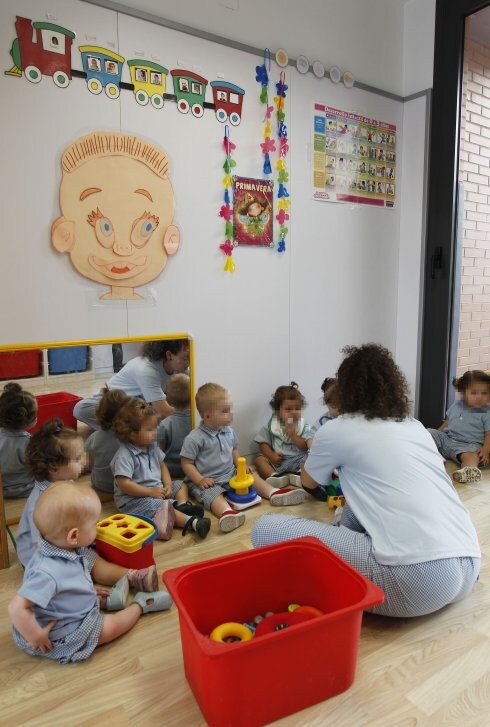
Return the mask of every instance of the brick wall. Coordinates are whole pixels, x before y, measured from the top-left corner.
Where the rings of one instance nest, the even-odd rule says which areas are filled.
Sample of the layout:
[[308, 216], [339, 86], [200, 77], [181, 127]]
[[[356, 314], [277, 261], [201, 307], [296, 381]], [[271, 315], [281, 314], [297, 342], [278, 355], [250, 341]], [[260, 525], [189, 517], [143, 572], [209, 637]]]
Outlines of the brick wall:
[[461, 110], [460, 180], [463, 184], [464, 194], [464, 227], [463, 256], [461, 272], [461, 294], [457, 368], [457, 377], [469, 369], [490, 369], [490, 49], [467, 38], [465, 44], [463, 87]]

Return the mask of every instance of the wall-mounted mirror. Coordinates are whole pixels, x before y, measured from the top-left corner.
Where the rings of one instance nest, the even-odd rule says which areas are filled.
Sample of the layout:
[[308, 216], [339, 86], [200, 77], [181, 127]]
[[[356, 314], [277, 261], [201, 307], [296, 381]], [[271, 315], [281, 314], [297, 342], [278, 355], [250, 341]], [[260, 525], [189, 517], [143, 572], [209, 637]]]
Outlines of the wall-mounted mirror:
[[[181, 341], [187, 344], [191, 392], [191, 403], [194, 399], [194, 350], [192, 337], [187, 333], [155, 335], [138, 338], [45, 342], [0, 347], [0, 393], [7, 382], [16, 381], [26, 390], [38, 397], [38, 426], [51, 417], [58, 416], [69, 426], [83, 430], [85, 426], [76, 420], [73, 414], [73, 407], [81, 399], [93, 396], [118, 372], [130, 361], [143, 354], [143, 346], [149, 342]], [[25, 499], [4, 499], [6, 523], [17, 521], [22, 511]]]

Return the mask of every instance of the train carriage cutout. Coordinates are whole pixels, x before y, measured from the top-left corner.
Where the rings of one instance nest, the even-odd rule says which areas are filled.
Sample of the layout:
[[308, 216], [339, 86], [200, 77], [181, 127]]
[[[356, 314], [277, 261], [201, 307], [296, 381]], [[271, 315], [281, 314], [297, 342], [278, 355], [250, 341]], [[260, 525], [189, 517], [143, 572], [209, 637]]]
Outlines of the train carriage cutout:
[[17, 35], [12, 44], [10, 52], [14, 65], [9, 71], [5, 71], [5, 75], [19, 76], [23, 74], [30, 83], [39, 83], [44, 75], [51, 75], [56, 86], [63, 88], [69, 85], [71, 78], [71, 52], [72, 42], [76, 35], [71, 31], [61, 26], [44, 22], [33, 22], [27, 18], [16, 16], [15, 28]]
[[168, 73], [168, 69], [160, 65], [153, 62], [139, 59], [131, 59], [127, 63], [134, 88], [135, 101], [142, 106], [147, 105], [149, 101], [154, 108], [162, 108], [164, 104], [164, 96], [166, 89], [166, 80]]
[[182, 113], [188, 113], [189, 108], [193, 115], [199, 118], [203, 116], [204, 110], [204, 100], [208, 81], [204, 78], [192, 72], [185, 70], [175, 69], [170, 72], [173, 78], [174, 92], [176, 97], [178, 110]]
[[123, 57], [112, 51], [101, 47], [85, 45], [79, 47], [82, 60], [83, 69], [86, 75], [87, 88], [92, 94], [99, 95], [104, 89], [107, 96], [112, 99], [118, 99], [120, 92], [120, 86], [122, 71], [125, 60]]
[[241, 120], [243, 98], [245, 91], [241, 88], [231, 83], [223, 81], [212, 81], [210, 85], [212, 89], [214, 103], [216, 110], [215, 112], [217, 120], [223, 123], [229, 119], [230, 123], [235, 126], [239, 124]]

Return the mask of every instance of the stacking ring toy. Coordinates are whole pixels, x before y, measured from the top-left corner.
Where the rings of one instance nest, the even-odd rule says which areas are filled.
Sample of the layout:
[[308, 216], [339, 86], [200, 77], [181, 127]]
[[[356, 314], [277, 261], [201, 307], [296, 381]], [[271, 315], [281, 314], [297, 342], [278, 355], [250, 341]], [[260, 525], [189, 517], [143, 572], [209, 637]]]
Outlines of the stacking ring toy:
[[222, 643], [230, 643], [247, 641], [253, 638], [254, 634], [248, 627], [240, 623], [228, 622], [218, 626], [211, 632], [210, 637], [211, 640]]

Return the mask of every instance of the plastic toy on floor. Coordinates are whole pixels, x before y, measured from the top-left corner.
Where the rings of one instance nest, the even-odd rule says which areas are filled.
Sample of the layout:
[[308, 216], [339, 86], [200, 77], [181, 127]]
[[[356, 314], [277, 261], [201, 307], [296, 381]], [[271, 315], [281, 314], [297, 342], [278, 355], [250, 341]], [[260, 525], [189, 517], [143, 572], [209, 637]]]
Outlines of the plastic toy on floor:
[[153, 543], [158, 534], [155, 524], [148, 518], [120, 513], [117, 513], [98, 522], [96, 529], [96, 549], [99, 554], [110, 562], [118, 564], [128, 568], [144, 568], [154, 564]]
[[237, 461], [237, 474], [230, 479], [229, 484], [230, 490], [226, 493], [225, 497], [235, 510], [242, 510], [251, 507], [260, 503], [262, 499], [257, 493], [253, 485], [254, 480], [253, 475], [247, 473], [246, 466], [246, 461], [244, 457], [239, 457]]

